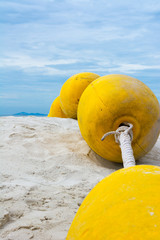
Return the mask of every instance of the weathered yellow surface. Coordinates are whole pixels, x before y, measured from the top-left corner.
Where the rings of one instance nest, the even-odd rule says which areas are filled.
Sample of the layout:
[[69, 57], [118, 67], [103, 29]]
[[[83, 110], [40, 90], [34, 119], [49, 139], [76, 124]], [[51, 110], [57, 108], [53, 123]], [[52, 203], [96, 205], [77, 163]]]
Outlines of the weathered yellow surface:
[[85, 89], [91, 82], [100, 77], [99, 75], [93, 73], [87, 72], [83, 72], [85, 73], [80, 73], [73, 76], [68, 79], [64, 84], [61, 89], [60, 94], [60, 104], [63, 111], [69, 118], [73, 118], [76, 119], [77, 117], [77, 109], [78, 105], [81, 95]]
[[145, 165], [140, 165], [116, 171], [98, 183], [85, 199], [79, 209], [72, 223], [67, 236], [67, 240], [160, 240], [160, 167]]
[[60, 100], [59, 95], [53, 102], [50, 108], [50, 113], [49, 111], [48, 117], [56, 117], [63, 118], [67, 118], [65, 114], [63, 112], [60, 106]]
[[134, 78], [124, 75], [115, 74], [102, 77], [99, 78], [90, 84], [83, 93], [80, 100], [78, 108], [78, 121], [81, 133], [83, 137], [91, 148], [102, 157], [111, 161], [122, 162], [120, 149], [119, 145], [116, 143], [113, 135], [108, 136], [103, 142], [101, 140], [102, 136], [107, 132], [116, 130], [122, 122], [128, 122], [133, 124], [133, 140], [132, 145], [135, 158], [138, 159], [147, 153], [154, 145], [158, 137], [160, 129], [159, 106], [158, 100], [150, 89], [142, 82]]

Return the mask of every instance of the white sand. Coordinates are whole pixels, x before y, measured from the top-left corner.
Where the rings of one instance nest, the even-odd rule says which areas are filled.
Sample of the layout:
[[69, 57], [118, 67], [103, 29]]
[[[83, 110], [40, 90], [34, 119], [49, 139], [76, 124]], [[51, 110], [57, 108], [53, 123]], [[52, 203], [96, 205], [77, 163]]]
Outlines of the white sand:
[[[26, 240], [33, 239], [42, 240], [56, 240], [65, 239], [71, 223], [80, 205], [85, 197], [89, 192], [99, 181], [112, 172], [122, 167], [122, 165], [110, 162], [99, 157], [91, 150], [83, 139], [79, 131], [77, 120], [53, 118], [21, 117], [1, 117], [0, 120], [0, 184], [0, 239], [11, 240]], [[138, 164], [145, 164], [160, 165], [160, 137], [157, 143], [151, 152], [138, 162]]]

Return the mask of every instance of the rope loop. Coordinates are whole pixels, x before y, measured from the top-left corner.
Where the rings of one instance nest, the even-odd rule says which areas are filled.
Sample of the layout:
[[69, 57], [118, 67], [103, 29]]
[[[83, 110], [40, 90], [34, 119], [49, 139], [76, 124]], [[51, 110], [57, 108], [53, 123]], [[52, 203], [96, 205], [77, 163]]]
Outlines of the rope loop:
[[101, 139], [102, 142], [107, 136], [108, 136], [113, 134], [115, 138], [115, 142], [119, 144], [120, 146], [120, 142], [119, 139], [120, 135], [122, 132], [127, 135], [129, 134], [131, 141], [133, 140], [133, 131], [132, 133], [133, 125], [130, 123], [128, 123], [124, 122], [122, 126], [121, 126], [115, 131], [111, 131], [107, 133], [105, 133]]
[[124, 167], [130, 167], [135, 165], [135, 160], [133, 155], [133, 151], [132, 148], [131, 143], [133, 139], [133, 131], [132, 133], [133, 125], [130, 123], [128, 123], [124, 122], [116, 131], [112, 131], [104, 134], [100, 141], [102, 141], [108, 136], [113, 134], [115, 138], [115, 142], [119, 144], [121, 149], [122, 158]]

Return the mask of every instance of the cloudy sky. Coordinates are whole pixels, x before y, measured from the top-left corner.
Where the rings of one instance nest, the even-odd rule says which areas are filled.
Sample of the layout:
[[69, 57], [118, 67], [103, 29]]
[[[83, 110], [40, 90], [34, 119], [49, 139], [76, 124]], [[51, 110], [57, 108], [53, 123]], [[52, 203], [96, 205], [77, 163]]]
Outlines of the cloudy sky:
[[88, 71], [103, 75], [114, 73], [126, 74], [137, 78], [147, 84], [154, 92], [160, 101], [160, 0], [137, 0], [133, 1], [125, 0], [36, 0], [0, 0], [0, 7], [0, 98], [0, 115], [7, 114], [11, 114], [23, 111], [28, 112], [48, 113], [51, 103], [59, 94], [62, 84], [71, 76], [80, 72]]

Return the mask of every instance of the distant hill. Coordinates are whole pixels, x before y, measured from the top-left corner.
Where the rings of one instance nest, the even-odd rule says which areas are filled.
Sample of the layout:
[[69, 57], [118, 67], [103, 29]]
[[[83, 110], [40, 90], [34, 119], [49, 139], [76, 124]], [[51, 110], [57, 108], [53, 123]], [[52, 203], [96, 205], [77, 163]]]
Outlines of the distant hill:
[[19, 113], [13, 114], [13, 116], [32, 116], [43, 117], [47, 116], [47, 114], [35, 113], [31, 113], [21, 112]]

